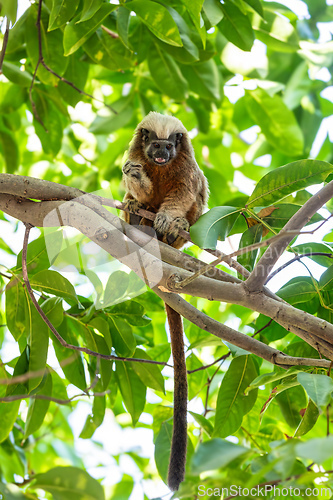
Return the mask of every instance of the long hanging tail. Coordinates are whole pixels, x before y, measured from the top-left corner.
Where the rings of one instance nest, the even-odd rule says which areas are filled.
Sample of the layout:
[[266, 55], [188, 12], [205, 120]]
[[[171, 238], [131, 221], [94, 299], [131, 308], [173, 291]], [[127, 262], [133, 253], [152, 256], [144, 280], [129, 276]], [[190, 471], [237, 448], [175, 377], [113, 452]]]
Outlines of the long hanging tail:
[[172, 352], [174, 368], [174, 402], [173, 425], [173, 431], [169, 466], [168, 477], [168, 486], [173, 491], [178, 490], [180, 483], [184, 480], [186, 459], [187, 439], [187, 375], [184, 348], [183, 329], [182, 320], [180, 314], [166, 304], [165, 305], [170, 331]]

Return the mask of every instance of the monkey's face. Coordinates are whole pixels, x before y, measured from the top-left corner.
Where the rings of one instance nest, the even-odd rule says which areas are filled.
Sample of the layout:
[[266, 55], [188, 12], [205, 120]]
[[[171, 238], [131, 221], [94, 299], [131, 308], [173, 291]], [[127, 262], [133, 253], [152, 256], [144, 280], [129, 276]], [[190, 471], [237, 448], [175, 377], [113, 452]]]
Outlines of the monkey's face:
[[148, 159], [154, 163], [159, 165], [163, 165], [167, 164], [175, 158], [181, 142], [182, 133], [174, 133], [170, 135], [167, 139], [158, 138], [154, 131], [150, 131], [146, 129], [142, 129], [143, 148], [145, 155]]

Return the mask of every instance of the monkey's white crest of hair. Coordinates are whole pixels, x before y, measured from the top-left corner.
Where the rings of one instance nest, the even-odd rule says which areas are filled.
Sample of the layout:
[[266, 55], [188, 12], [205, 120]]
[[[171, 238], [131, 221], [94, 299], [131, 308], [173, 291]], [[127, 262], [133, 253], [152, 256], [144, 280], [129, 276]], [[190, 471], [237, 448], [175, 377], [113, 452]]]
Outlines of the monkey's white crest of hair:
[[146, 128], [149, 130], [154, 130], [157, 135], [158, 139], [168, 139], [171, 134], [176, 133], [185, 133], [187, 132], [181, 121], [177, 118], [173, 116], [169, 116], [161, 114], [157, 112], [152, 111], [144, 118], [138, 126], [137, 129]]

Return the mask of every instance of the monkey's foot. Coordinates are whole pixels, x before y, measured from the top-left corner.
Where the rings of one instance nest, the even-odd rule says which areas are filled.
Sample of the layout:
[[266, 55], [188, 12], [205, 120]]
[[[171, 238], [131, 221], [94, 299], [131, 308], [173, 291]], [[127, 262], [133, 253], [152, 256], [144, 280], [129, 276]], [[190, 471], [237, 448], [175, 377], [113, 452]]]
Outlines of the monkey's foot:
[[161, 213], [158, 213], [154, 221], [154, 227], [156, 231], [158, 237], [161, 238], [167, 233], [172, 222], [174, 220], [172, 216], [171, 216], [167, 213], [163, 212], [159, 212]]
[[165, 234], [163, 240], [164, 241], [170, 245], [173, 245], [178, 237], [181, 230], [189, 231], [190, 225], [186, 218], [180, 217], [176, 217], [171, 223], [168, 230]]
[[142, 175], [142, 165], [140, 164], [135, 164], [128, 160], [124, 165], [122, 170], [124, 174], [134, 178], [140, 180]]
[[125, 208], [130, 212], [136, 214], [140, 208], [144, 208], [146, 206], [143, 204], [135, 199], [129, 199], [124, 202], [125, 204]]

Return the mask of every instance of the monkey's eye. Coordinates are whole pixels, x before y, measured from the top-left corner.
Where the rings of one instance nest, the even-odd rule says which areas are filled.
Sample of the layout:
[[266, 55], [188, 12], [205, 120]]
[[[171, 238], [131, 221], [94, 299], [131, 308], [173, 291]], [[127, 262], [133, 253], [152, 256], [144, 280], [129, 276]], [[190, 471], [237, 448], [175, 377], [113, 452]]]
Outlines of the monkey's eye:
[[166, 147], [166, 149], [170, 150], [172, 147], [172, 145], [171, 144], [167, 144]]
[[153, 147], [157, 149], [160, 148], [160, 144], [158, 143], [153, 143]]

